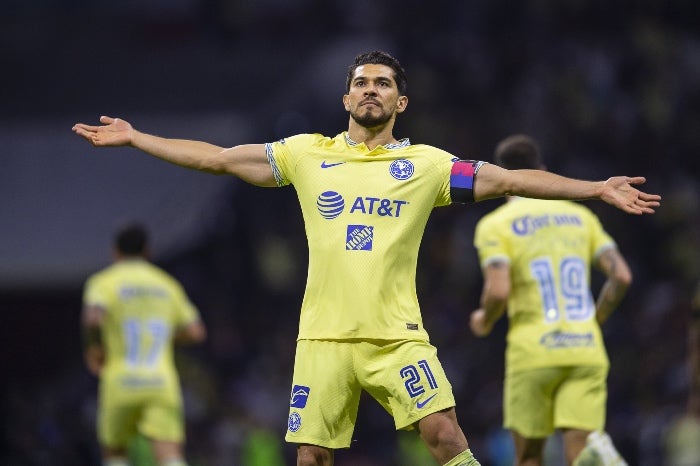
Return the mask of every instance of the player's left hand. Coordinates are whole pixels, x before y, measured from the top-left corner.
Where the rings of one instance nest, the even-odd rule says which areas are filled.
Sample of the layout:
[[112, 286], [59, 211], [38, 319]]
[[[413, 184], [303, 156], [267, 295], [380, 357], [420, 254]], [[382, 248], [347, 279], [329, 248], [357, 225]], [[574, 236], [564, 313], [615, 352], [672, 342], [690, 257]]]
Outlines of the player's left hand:
[[89, 371], [94, 375], [98, 377], [100, 376], [102, 369], [104, 365], [105, 359], [104, 349], [100, 346], [95, 345], [91, 345], [85, 349], [84, 357], [86, 365]]
[[600, 199], [628, 213], [638, 215], [655, 213], [654, 208], [660, 206], [661, 196], [653, 194], [648, 194], [638, 190], [632, 185], [638, 185], [646, 182], [645, 177], [635, 177], [618, 176], [612, 177], [605, 181], [603, 190]]
[[486, 317], [486, 313], [484, 309], [477, 309], [471, 313], [470, 318], [470, 327], [475, 336], [480, 337], [485, 337], [491, 332], [493, 324], [488, 324]]

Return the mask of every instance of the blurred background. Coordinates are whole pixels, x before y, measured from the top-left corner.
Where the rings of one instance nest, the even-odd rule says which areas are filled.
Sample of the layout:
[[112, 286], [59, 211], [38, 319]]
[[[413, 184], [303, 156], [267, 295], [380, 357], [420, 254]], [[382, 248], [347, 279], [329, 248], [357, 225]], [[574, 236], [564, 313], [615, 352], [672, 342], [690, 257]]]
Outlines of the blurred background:
[[[306, 237], [293, 188], [265, 189], [164, 164], [132, 149], [94, 149], [70, 131], [75, 122], [96, 123], [102, 114], [126, 118], [139, 129], [164, 136], [206, 140], [223, 146], [267, 142], [304, 131], [333, 135], [346, 129], [348, 118], [341, 105], [347, 67], [359, 52], [381, 48], [399, 58], [408, 72], [410, 105], [398, 120], [395, 136], [440, 147], [464, 158], [491, 160], [495, 143], [512, 132], [526, 132], [540, 141], [549, 170], [573, 177], [597, 180], [620, 174], [647, 176], [645, 191], [662, 194], [664, 203], [655, 216], [632, 217], [602, 203], [589, 202], [632, 265], [636, 281], [621, 307], [604, 328], [610, 359], [608, 430], [630, 465], [663, 466], [668, 429], [685, 409], [687, 397], [687, 342], [691, 295], [700, 278], [700, 9], [694, 0], [643, 1], [569, 0], [552, 1], [280, 0], [4, 0], [0, 16], [0, 263], [1, 419], [0, 463], [4, 465], [96, 465], [100, 459], [94, 431], [96, 381], [83, 367], [79, 321], [83, 283], [87, 275], [109, 264], [112, 231], [126, 220], [142, 219], [152, 232], [155, 262], [180, 279], [202, 314], [211, 336], [204, 345], [178, 353], [187, 410], [189, 461], [196, 466], [274, 466], [294, 463], [294, 447], [283, 443], [299, 310], [306, 274]], [[500, 427], [505, 319], [489, 339], [477, 340], [468, 332], [468, 313], [478, 305], [481, 277], [471, 235], [477, 220], [502, 202], [496, 200], [437, 209], [428, 225], [419, 260], [418, 289], [426, 325], [456, 392], [458, 416], [481, 465], [506, 466], [511, 443]], [[336, 466], [428, 465], [414, 450], [416, 437], [394, 433], [392, 419], [369, 397], [362, 403], [353, 447], [337, 453]], [[549, 465], [562, 465], [556, 442], [551, 442]]]

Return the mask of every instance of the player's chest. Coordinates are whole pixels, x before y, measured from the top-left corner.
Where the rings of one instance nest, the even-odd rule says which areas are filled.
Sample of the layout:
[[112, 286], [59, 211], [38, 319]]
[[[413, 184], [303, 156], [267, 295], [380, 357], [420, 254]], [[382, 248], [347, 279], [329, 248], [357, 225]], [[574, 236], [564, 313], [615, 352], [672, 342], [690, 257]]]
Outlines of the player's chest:
[[392, 157], [356, 159], [325, 156], [314, 158], [308, 157], [297, 166], [296, 179], [294, 183], [302, 205], [311, 210], [317, 210], [325, 217], [343, 214], [355, 216], [375, 216], [387, 219], [418, 215], [432, 209], [435, 197], [435, 175], [423, 169], [420, 163], [406, 158]]
[[297, 190], [306, 194], [312, 194], [316, 192], [334, 191], [351, 193], [357, 196], [361, 195], [386, 197], [400, 195], [407, 195], [414, 196], [427, 188], [433, 183], [432, 174], [427, 172], [420, 160], [412, 160], [408, 158], [384, 156], [374, 157], [343, 157], [331, 154], [306, 157], [298, 162], [296, 169], [294, 184]]

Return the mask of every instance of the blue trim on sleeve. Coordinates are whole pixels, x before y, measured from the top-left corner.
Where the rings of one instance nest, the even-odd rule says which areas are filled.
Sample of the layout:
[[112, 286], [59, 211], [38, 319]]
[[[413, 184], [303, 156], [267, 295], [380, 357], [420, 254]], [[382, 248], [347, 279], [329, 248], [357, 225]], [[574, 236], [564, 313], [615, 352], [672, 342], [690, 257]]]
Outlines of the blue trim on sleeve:
[[273, 175], [278, 186], [280, 187], [284, 186], [284, 181], [279, 169], [274, 158], [274, 152], [271, 143], [265, 143], [265, 151], [273, 173]]

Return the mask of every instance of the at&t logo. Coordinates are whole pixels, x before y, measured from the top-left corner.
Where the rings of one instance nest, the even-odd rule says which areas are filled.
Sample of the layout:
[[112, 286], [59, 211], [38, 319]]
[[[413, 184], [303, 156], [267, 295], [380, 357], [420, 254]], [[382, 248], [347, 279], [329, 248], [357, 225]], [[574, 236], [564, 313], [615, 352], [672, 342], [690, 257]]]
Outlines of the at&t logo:
[[317, 201], [317, 206], [320, 213], [325, 219], [333, 219], [339, 216], [343, 211], [345, 206], [345, 202], [342, 196], [338, 193], [334, 191], [325, 191], [318, 196]]
[[[349, 214], [355, 214], [374, 215], [382, 217], [400, 217], [403, 207], [410, 203], [404, 200], [395, 200], [369, 196], [358, 196], [352, 203], [349, 208]], [[335, 219], [344, 211], [346, 203], [342, 195], [334, 191], [325, 191], [317, 197], [317, 208], [322, 217], [328, 220]]]

